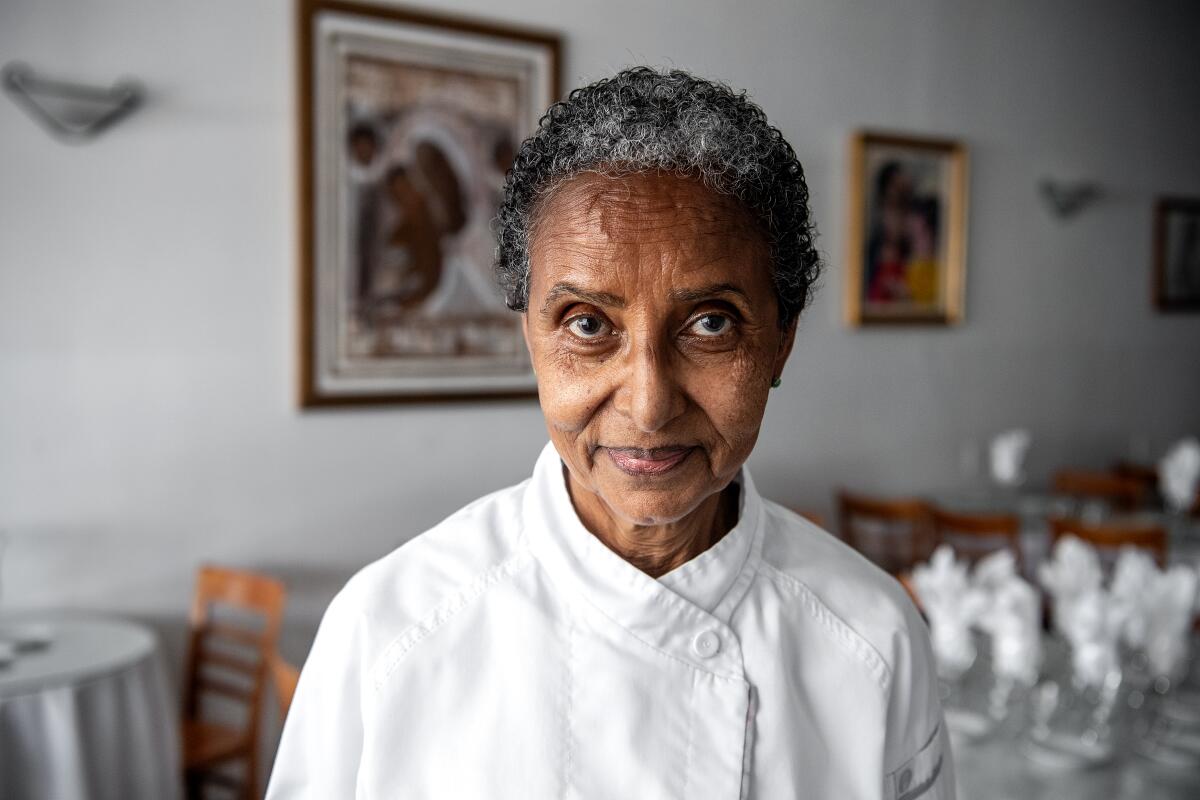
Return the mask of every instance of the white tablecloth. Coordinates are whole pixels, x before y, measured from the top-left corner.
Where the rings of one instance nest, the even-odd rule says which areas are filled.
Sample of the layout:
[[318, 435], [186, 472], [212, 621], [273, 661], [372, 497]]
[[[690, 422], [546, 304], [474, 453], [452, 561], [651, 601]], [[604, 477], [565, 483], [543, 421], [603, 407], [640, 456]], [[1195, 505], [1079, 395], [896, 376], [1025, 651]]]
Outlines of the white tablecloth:
[[153, 632], [143, 626], [117, 619], [59, 612], [0, 616], [0, 639], [17, 624], [48, 623], [54, 637], [47, 646], [18, 653], [13, 663], [0, 667], [0, 800], [174, 800], [180, 797], [178, 718], [168, 687], [164, 663]]

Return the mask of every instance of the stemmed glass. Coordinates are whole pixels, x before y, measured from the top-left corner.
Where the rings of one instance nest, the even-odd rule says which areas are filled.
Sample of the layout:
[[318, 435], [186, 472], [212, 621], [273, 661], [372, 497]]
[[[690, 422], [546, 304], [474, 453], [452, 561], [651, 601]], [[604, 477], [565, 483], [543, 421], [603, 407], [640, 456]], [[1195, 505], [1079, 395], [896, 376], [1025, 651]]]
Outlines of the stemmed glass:
[[1053, 636], [1050, 648], [1059, 656], [1043, 681], [1034, 688], [1029, 699], [1029, 726], [1025, 732], [1021, 751], [1030, 759], [1046, 765], [1068, 769], [1083, 769], [1107, 762], [1115, 756], [1120, 718], [1120, 697], [1125, 684], [1122, 670], [1118, 667], [1109, 671], [1097, 685], [1090, 685], [1076, 677], [1069, 655], [1069, 646], [1060, 636]]
[[[1183, 658], [1177, 668], [1167, 675], [1153, 675], [1147, 666], [1130, 697], [1129, 705], [1134, 707], [1132, 726], [1135, 752], [1154, 761], [1171, 766], [1193, 769], [1200, 767], [1200, 690], [1197, 686], [1197, 659], [1193, 648]], [[1145, 654], [1139, 653], [1132, 656], [1135, 661], [1146, 662]]]

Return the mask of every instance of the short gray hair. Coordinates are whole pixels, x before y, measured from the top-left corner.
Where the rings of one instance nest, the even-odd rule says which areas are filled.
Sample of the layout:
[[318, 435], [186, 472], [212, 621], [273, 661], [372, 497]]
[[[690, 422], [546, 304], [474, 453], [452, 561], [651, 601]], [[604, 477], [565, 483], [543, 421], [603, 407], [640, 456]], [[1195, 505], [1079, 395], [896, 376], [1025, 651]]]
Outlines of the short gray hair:
[[781, 328], [793, 322], [808, 303], [820, 268], [804, 173], [793, 149], [755, 103], [723, 84], [701, 79], [681, 70], [662, 72], [646, 67], [634, 67], [571, 92], [568, 98], [551, 106], [532, 135], [523, 142], [506, 177], [504, 196], [497, 220], [496, 275], [511, 310], [527, 310], [530, 278], [529, 239], [542, 198], [565, 181], [581, 173], [626, 174], [648, 171], [667, 171], [696, 179], [715, 192], [735, 198], [760, 227], [768, 244]]

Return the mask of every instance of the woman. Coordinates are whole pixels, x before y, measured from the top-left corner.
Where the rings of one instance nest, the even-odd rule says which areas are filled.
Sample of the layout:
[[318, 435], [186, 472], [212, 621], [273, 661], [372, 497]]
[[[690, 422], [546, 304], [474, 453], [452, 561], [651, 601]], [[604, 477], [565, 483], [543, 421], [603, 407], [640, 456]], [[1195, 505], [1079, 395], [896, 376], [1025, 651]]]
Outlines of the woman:
[[511, 308], [521, 312], [550, 438], [528, 481], [482, 498], [356, 575], [330, 605], [300, 680], [268, 794], [269, 798], [882, 798], [953, 797], [953, 781], [926, 636], [920, 619], [895, 582], [828, 534], [759, 495], [744, 464], [757, 438], [769, 390], [777, 385], [818, 267], [802, 169], [789, 145], [744, 96], [686, 74], [637, 68], [576, 91], [551, 109], [515, 158], [500, 215], [497, 271]]

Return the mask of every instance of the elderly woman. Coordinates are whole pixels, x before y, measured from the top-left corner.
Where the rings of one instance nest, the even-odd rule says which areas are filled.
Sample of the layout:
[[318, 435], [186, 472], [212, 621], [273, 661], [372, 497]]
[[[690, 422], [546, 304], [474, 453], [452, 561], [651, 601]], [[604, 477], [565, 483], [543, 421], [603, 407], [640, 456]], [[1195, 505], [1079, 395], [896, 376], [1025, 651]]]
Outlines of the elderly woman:
[[833, 537], [760, 495], [744, 464], [756, 444], [769, 391], [779, 382], [818, 268], [803, 171], [790, 145], [745, 96], [683, 72], [636, 68], [583, 88], [552, 107], [515, 157], [499, 219], [497, 272], [511, 308], [521, 313], [550, 439], [527, 481], [479, 499], [356, 575], [331, 603], [303, 671], [267, 795], [271, 798], [563, 798], [952, 798], [953, 778], [924, 625], [897, 583]]

